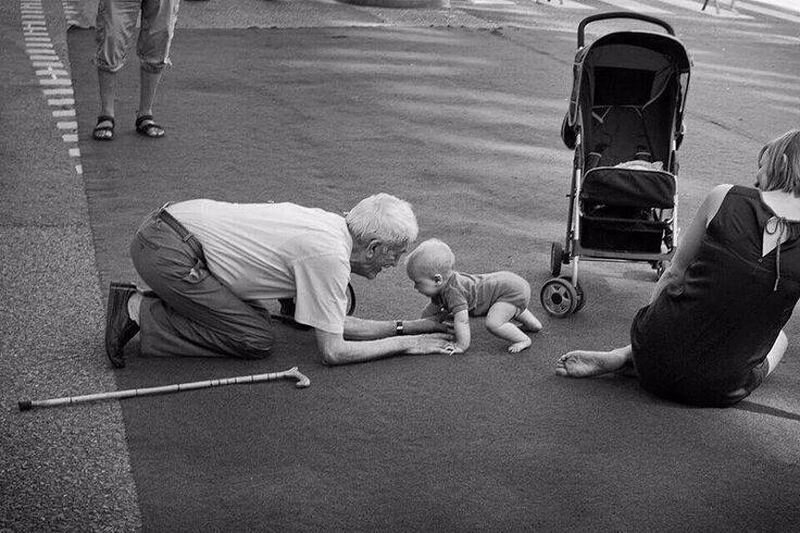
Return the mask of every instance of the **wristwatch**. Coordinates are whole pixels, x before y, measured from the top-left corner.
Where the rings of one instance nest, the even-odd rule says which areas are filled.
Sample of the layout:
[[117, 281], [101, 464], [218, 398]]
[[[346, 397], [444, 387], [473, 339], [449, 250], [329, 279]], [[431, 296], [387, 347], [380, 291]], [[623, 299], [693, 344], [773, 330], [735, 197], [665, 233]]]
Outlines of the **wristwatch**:
[[396, 325], [396, 329], [395, 330], [397, 335], [399, 336], [404, 335], [404, 328], [403, 321], [401, 320], [397, 320], [395, 324]]

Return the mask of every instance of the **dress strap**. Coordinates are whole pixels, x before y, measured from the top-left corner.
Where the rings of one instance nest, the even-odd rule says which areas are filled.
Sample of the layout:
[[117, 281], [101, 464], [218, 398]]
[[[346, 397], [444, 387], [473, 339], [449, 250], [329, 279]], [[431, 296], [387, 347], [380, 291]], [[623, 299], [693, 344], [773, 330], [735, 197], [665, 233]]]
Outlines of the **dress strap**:
[[[764, 231], [767, 235], [773, 235], [778, 234], [776, 250], [776, 278], [773, 290], [773, 292], [776, 292], [778, 288], [780, 280], [780, 261], [781, 247], [784, 235], [788, 229], [788, 225], [787, 220], [783, 217], [774, 216], [767, 221]], [[774, 222], [774, 227], [770, 224]]]

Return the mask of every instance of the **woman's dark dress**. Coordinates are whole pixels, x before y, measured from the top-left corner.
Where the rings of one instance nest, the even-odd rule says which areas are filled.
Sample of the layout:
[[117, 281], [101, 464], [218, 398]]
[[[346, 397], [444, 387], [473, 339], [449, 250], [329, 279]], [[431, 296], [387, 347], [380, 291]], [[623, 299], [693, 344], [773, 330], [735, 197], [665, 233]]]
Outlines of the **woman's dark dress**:
[[652, 393], [675, 401], [702, 406], [728, 406], [743, 399], [759, 386], [767, 371], [765, 358], [800, 298], [800, 238], [785, 242], [780, 248], [780, 270], [776, 263], [777, 249], [762, 257], [762, 236], [766, 223], [776, 214], [762, 201], [759, 190], [735, 185], [730, 189], [704, 235], [697, 259], [687, 269], [684, 280], [667, 285], [655, 301], [638, 311], [631, 329], [633, 359], [642, 387]]

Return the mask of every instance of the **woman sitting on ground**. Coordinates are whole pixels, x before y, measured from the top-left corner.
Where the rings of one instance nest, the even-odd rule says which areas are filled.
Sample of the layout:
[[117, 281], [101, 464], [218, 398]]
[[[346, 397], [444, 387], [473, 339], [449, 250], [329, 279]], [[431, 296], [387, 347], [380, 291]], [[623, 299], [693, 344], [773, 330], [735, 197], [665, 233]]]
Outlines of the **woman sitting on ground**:
[[788, 342], [783, 330], [800, 296], [800, 130], [792, 130], [764, 146], [760, 152], [755, 188], [729, 185], [719, 185], [707, 196], [681, 242], [670, 266], [657, 284], [650, 302], [635, 315], [631, 329], [631, 344], [608, 352], [574, 351], [563, 355], [557, 362], [556, 373], [561, 376], [590, 377], [633, 367], [644, 390], [668, 399], [697, 406], [729, 406], [748, 396], [777, 365], [785, 352]]

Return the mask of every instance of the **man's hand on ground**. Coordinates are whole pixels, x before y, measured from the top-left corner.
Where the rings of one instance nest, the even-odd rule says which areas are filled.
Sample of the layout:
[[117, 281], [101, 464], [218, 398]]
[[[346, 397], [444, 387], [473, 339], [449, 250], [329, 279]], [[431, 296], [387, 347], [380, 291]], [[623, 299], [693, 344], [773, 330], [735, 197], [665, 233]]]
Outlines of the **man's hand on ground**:
[[452, 354], [454, 349], [453, 340], [453, 336], [446, 333], [431, 333], [433, 334], [417, 335], [408, 338], [413, 341], [404, 353], [410, 355], [445, 354]]

